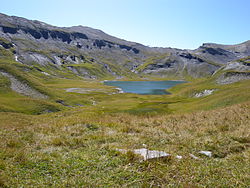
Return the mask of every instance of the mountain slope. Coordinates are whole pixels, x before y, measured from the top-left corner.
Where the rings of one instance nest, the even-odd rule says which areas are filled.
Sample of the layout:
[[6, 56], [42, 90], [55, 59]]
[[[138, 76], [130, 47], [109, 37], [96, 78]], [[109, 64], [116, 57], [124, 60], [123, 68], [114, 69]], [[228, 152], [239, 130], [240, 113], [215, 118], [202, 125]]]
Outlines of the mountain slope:
[[[250, 41], [237, 45], [223, 45], [207, 43], [195, 50], [185, 50], [169, 48], [152, 48], [133, 42], [126, 41], [109, 35], [100, 30], [82, 26], [64, 27], [57, 27], [38, 21], [34, 21], [18, 17], [0, 14], [0, 43], [6, 55], [17, 61], [27, 65], [36, 67], [43, 72], [53, 74], [58, 77], [64, 77], [57, 72], [68, 72], [86, 78], [101, 78], [108, 77], [119, 78], [122, 76], [136, 76], [135, 73], [144, 75], [148, 74], [156, 76], [184, 78], [188, 76], [193, 77], [199, 77], [210, 76], [227, 63], [245, 57], [250, 56]], [[2, 53], [1, 56], [7, 56]]]

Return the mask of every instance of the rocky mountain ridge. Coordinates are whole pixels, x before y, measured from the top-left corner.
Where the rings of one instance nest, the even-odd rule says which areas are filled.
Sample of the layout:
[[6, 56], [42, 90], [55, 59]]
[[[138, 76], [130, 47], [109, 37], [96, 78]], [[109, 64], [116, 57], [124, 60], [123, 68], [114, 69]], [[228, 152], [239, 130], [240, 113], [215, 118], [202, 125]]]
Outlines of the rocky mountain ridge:
[[[126, 41], [109, 35], [100, 30], [82, 26], [64, 27], [57, 27], [38, 21], [34, 21], [18, 17], [0, 14], [0, 44], [5, 50], [12, 49], [13, 59], [20, 63], [46, 70], [59, 70], [63, 72], [68, 71], [79, 76], [86, 78], [101, 78], [106, 76], [119, 77], [134, 74], [148, 74], [165, 77], [170, 76], [182, 77], [187, 76], [196, 77], [200, 77], [212, 75], [218, 70], [230, 63], [246, 57], [250, 56], [250, 41], [236, 45], [224, 45], [208, 43], [204, 44], [196, 50], [185, 50], [170, 48], [151, 48], [138, 43]], [[248, 71], [248, 64], [242, 68]]]

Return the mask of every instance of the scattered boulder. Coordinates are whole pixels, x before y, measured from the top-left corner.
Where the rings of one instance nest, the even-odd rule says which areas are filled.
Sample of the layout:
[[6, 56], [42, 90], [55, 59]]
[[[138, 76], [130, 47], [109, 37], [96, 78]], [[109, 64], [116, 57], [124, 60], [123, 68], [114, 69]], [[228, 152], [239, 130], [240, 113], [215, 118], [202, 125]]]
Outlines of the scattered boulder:
[[209, 90], [205, 90], [199, 93], [197, 93], [193, 96], [197, 98], [198, 98], [207, 96], [212, 94], [215, 90], [216, 89], [211, 89]]
[[[143, 157], [143, 160], [147, 160], [157, 158], [161, 158], [168, 157], [171, 155], [162, 151], [153, 150], [149, 150], [145, 148], [140, 148], [142, 149], [136, 149], [132, 150], [133, 153], [139, 155]], [[117, 149], [117, 151], [119, 151], [123, 153], [125, 153], [131, 150], [119, 149]]]

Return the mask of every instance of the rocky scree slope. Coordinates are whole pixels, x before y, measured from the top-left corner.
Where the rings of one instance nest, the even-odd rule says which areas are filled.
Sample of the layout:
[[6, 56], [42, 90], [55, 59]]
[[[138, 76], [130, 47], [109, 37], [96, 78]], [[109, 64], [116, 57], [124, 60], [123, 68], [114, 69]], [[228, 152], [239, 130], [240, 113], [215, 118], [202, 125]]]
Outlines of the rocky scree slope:
[[133, 42], [126, 41], [109, 35], [99, 30], [81, 26], [67, 27], [57, 27], [38, 21], [34, 21], [23, 18], [12, 16], [8, 16], [4, 14], [0, 14], [0, 42], [1, 48], [8, 49], [13, 49], [12, 54], [14, 60], [27, 65], [38, 67], [38, 70], [47, 70], [51, 73], [54, 69], [63, 72], [69, 72], [85, 78], [101, 78], [107, 76], [118, 77], [136, 74], [150, 74], [158, 76], [167, 76], [186, 77], [184, 76], [199, 77], [208, 76], [213, 74], [228, 63], [244, 57], [250, 56], [250, 41], [237, 45], [204, 44], [196, 50], [185, 50], [170, 48], [152, 48]]
[[12, 75], [8, 73], [0, 71], [0, 75], [2, 75], [6, 77], [10, 80], [11, 83], [10, 88], [14, 91], [22, 95], [34, 98], [42, 99], [46, 99], [49, 97], [45, 95], [34, 89], [28, 85], [28, 84], [21, 81], [16, 78]]

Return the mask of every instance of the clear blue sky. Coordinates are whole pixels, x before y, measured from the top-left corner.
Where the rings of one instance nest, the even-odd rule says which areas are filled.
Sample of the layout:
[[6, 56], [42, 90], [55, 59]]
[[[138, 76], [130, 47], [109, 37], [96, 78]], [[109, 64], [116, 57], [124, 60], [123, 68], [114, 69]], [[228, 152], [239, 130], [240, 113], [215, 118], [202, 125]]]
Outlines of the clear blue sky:
[[82, 25], [100, 29], [107, 33], [117, 37], [151, 46], [183, 48], [194, 49], [206, 42], [211, 42], [227, 44], [233, 44], [242, 42], [250, 39], [250, 0], [0, 0], [0, 12], [5, 14], [18, 16], [42, 21], [57, 26], [67, 26]]

